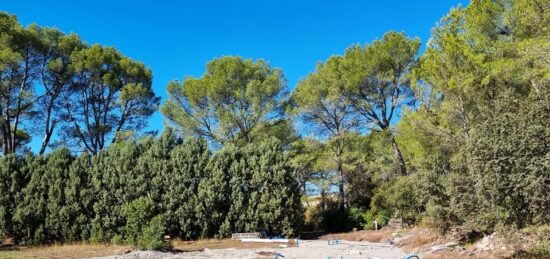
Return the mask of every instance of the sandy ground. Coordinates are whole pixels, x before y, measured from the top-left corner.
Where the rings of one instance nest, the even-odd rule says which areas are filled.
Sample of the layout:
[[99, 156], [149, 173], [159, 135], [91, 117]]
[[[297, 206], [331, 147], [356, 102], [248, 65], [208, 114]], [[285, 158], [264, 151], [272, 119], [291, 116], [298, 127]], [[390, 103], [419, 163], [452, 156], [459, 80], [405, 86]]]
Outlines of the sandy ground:
[[327, 258], [338, 259], [364, 259], [368, 258], [372, 259], [379, 258], [390, 259], [405, 258], [406, 254], [399, 248], [393, 246], [363, 241], [342, 241], [337, 245], [328, 245], [327, 240], [305, 240], [300, 242], [299, 247], [279, 248], [278, 249], [270, 248], [235, 249], [236, 248], [222, 249], [204, 249], [203, 251], [172, 253], [148, 251], [135, 251], [124, 255], [120, 255], [103, 257], [95, 257], [98, 259], [130, 259], [145, 258], [149, 259], [172, 258], [199, 259], [204, 258], [223, 259], [250, 259], [275, 258], [275, 253], [279, 254], [278, 258], [285, 259], [295, 258], [298, 259], [323, 259]]

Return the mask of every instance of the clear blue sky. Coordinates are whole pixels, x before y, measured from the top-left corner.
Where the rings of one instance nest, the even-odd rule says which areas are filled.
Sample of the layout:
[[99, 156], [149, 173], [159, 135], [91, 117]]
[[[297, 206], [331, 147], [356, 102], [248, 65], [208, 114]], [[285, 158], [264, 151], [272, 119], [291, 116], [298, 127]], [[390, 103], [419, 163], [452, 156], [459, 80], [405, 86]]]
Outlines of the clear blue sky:
[[[0, 0], [0, 10], [15, 14], [23, 25], [34, 23], [44, 26], [56, 27], [67, 33], [75, 32], [89, 43], [97, 43], [116, 47], [125, 55], [145, 63], [153, 70], [155, 92], [166, 100], [165, 87], [168, 81], [191, 75], [199, 76], [204, 72], [207, 61], [223, 55], [238, 55], [248, 58], [268, 60], [272, 66], [282, 68], [288, 80], [289, 88], [294, 88], [296, 81], [313, 70], [317, 62], [327, 59], [331, 54], [340, 54], [351, 44], [369, 42], [380, 37], [388, 30], [404, 31], [410, 36], [420, 38], [425, 45], [432, 27], [453, 7], [460, 3], [467, 5], [467, 0], [450, 0], [418, 1], [406, 0], [308, 1], [251, 1], [179, 1], [158, 0], [154, 1], [106, 0], [81, 1], [57, 0]], [[149, 122], [150, 129], [163, 129], [162, 116], [157, 113]], [[31, 145], [34, 151], [38, 148], [40, 140], [35, 138]]]

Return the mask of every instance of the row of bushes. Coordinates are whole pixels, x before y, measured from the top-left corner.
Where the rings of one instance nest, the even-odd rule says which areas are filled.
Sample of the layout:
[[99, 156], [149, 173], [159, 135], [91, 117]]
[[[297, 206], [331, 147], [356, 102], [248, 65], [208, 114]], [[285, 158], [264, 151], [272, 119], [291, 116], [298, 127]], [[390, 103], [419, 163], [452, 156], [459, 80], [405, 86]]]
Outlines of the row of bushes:
[[172, 130], [167, 130], [159, 139], [147, 138], [137, 141], [118, 142], [94, 157], [85, 153], [75, 158], [67, 149], [59, 149], [46, 156], [36, 156], [29, 154], [22, 157], [3, 156], [0, 163], [0, 235], [12, 237], [17, 243], [32, 244], [86, 240], [98, 242], [128, 242], [151, 250], [164, 247], [162, 236], [166, 234], [185, 239], [228, 236], [231, 232], [254, 231], [264, 231], [273, 234], [295, 235], [302, 224], [303, 216], [299, 187], [295, 173], [286, 154], [277, 140], [271, 140], [257, 145], [242, 147], [228, 146], [212, 154], [204, 140], [189, 139], [184, 142], [177, 138]]

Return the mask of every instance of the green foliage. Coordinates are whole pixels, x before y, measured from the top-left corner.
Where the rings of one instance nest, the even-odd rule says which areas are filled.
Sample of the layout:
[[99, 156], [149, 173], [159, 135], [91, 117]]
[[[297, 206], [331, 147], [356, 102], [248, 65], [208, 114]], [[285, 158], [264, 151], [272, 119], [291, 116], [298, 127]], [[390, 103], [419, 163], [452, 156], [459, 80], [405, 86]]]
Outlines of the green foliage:
[[24, 128], [22, 121], [30, 121], [29, 118], [34, 118], [36, 113], [32, 110], [32, 106], [35, 96], [35, 90], [33, 86], [30, 82], [35, 76], [35, 72], [31, 68], [35, 68], [39, 61], [35, 54], [36, 50], [39, 46], [39, 39], [34, 35], [20, 25], [15, 16], [0, 11], [0, 78], [2, 78], [0, 101], [3, 105], [0, 109], [0, 127], [2, 150], [2, 154], [12, 154], [20, 151], [23, 144], [28, 143], [29, 138], [28, 134], [29, 128]]
[[63, 125], [63, 133], [67, 136], [67, 145], [76, 145], [84, 148], [93, 154], [97, 153], [108, 145], [107, 141], [116, 142], [116, 135], [125, 131], [141, 130], [145, 125], [146, 119], [154, 113], [161, 99], [152, 92], [152, 71], [143, 64], [125, 57], [118, 51], [111, 47], [105, 47], [96, 44], [71, 54], [70, 60], [74, 68], [76, 84], [71, 89], [69, 97], [63, 104], [66, 111], [65, 117], [69, 118], [67, 123]]
[[[286, 85], [286, 81], [280, 69], [270, 67], [268, 63], [262, 60], [255, 61], [239, 57], [225, 56], [209, 62], [206, 67], [206, 73], [200, 78], [187, 77], [182, 83], [175, 81], [168, 84], [167, 89], [169, 96], [168, 101], [163, 104], [161, 111], [171, 122], [182, 129], [184, 133], [205, 138], [217, 144], [231, 143], [240, 145], [263, 139], [267, 136], [270, 136], [271, 126], [277, 126], [278, 121], [271, 119], [281, 111], [280, 98]], [[277, 127], [272, 128], [277, 132]]]
[[164, 240], [165, 220], [162, 215], [158, 215], [151, 219], [151, 221], [146, 225], [138, 239], [138, 245], [141, 249], [152, 250], [167, 250], [171, 248], [171, 243]]
[[84, 150], [95, 154], [112, 142], [116, 142], [118, 136], [143, 129], [148, 118], [155, 112], [160, 100], [152, 90], [152, 71], [143, 64], [124, 56], [116, 49], [99, 45], [90, 46], [84, 42], [75, 34], [66, 34], [55, 28], [43, 27], [33, 24], [23, 28], [15, 16], [0, 12], [0, 77], [2, 78], [0, 102], [4, 104], [0, 110], [0, 116], [5, 119], [0, 121], [0, 140], [3, 155], [24, 151], [31, 138], [31, 133], [38, 134], [42, 142], [38, 153], [43, 155], [47, 148], [62, 144], [73, 147], [79, 151]]
[[[181, 140], [174, 130], [168, 127], [160, 137], [134, 138], [160, 102], [152, 90], [152, 71], [143, 64], [125, 57], [115, 48], [84, 44], [76, 34], [66, 35], [55, 29], [33, 25], [23, 28], [16, 18], [0, 11], [0, 104], [0, 126], [2, 153], [0, 172], [0, 237], [12, 236], [17, 243], [31, 244], [85, 240], [133, 244], [144, 249], [168, 249], [170, 244], [163, 240], [164, 233], [185, 239], [225, 237], [234, 232], [265, 231], [270, 234], [297, 236], [305, 220], [301, 201], [309, 183], [318, 186], [320, 203], [305, 210], [306, 227], [331, 231], [345, 231], [355, 227], [372, 228], [374, 220], [382, 227], [392, 218], [423, 220], [442, 234], [457, 226], [467, 233], [482, 233], [550, 224], [550, 125], [549, 4], [543, 0], [474, 0], [466, 7], [453, 8], [435, 27], [425, 52], [417, 58], [420, 41], [397, 32], [387, 32], [382, 38], [364, 46], [356, 45], [316, 66], [315, 71], [299, 81], [289, 100], [284, 100], [286, 83], [282, 71], [263, 62], [237, 57], [222, 57], [209, 62], [204, 76], [168, 84], [169, 99], [162, 107], [162, 113], [186, 135], [206, 138]], [[44, 133], [40, 154], [53, 144], [72, 146], [88, 151], [75, 158], [68, 149], [57, 149], [45, 156], [22, 155], [35, 127]], [[287, 107], [314, 137], [301, 139], [296, 136], [291, 118], [283, 116]], [[533, 252], [543, 256], [549, 254], [546, 238]], [[338, 186], [338, 201], [327, 194]], [[60, 143], [50, 143], [55, 131]]]
[[134, 170], [140, 155], [144, 152], [145, 146], [131, 141], [118, 143], [95, 156], [90, 172], [92, 179], [93, 190], [96, 200], [93, 205], [94, 212], [92, 221], [91, 240], [98, 242], [105, 242], [109, 241], [117, 234], [122, 232], [121, 228], [125, 225], [124, 218], [121, 211], [122, 205], [135, 199], [143, 195], [144, 191], [147, 187], [146, 182], [143, 175], [134, 175]]
[[123, 233], [127, 241], [132, 244], [136, 244], [142, 232], [142, 228], [148, 225], [149, 222], [155, 213], [155, 205], [153, 200], [149, 197], [141, 197], [133, 201], [122, 206], [122, 213], [126, 221]]
[[374, 214], [372, 210], [370, 210], [362, 214], [363, 224], [363, 229], [370, 230], [376, 229], [375, 228], [375, 220], [377, 224], [379, 229], [384, 226], [388, 224], [389, 220], [389, 215], [387, 215], [385, 211], [380, 211], [376, 214]]
[[199, 187], [202, 181], [208, 177], [208, 172], [204, 170], [209, 164], [210, 154], [206, 140], [187, 139], [184, 143], [175, 147], [171, 154], [171, 171], [167, 172], [167, 184], [163, 187], [166, 191], [162, 199], [165, 201], [168, 229], [169, 233], [188, 239], [195, 239], [201, 236], [201, 219], [197, 213], [200, 203], [198, 197]]
[[259, 191], [252, 194], [251, 200], [257, 202], [257, 211], [251, 213], [251, 217], [256, 216], [259, 224], [256, 228], [264, 228], [268, 233], [277, 234], [283, 234], [288, 237], [297, 236], [303, 223], [303, 209], [301, 201], [300, 187], [296, 179], [295, 169], [291, 165], [288, 155], [283, 151], [283, 147], [279, 141], [272, 139], [261, 144], [257, 147], [250, 147], [257, 158], [257, 163], [254, 168], [254, 174], [252, 178], [252, 183], [256, 185], [255, 189]]
[[421, 205], [418, 203], [414, 184], [415, 178], [410, 176], [404, 177], [397, 177], [386, 183], [382, 184], [376, 192], [373, 198], [371, 210], [376, 214], [381, 213], [395, 217], [406, 218], [415, 217], [419, 215]]
[[342, 210], [337, 207], [336, 204], [331, 204], [325, 210], [320, 210], [320, 214], [318, 220], [318, 224], [319, 228], [315, 230], [322, 230], [328, 232], [334, 233], [341, 232], [350, 231], [354, 228], [360, 229], [364, 227], [365, 222], [363, 217], [364, 211], [358, 208], [353, 207]]
[[5, 194], [0, 198], [0, 229], [3, 236], [13, 237], [16, 243], [33, 244], [87, 240], [99, 242], [128, 243], [144, 249], [168, 249], [171, 243], [163, 241], [165, 234], [186, 239], [224, 237], [233, 232], [252, 231], [266, 231], [271, 234], [282, 234], [286, 236], [296, 236], [303, 223], [303, 211], [301, 201], [300, 187], [295, 170], [281, 142], [275, 139], [244, 147], [230, 146], [212, 155], [205, 140], [189, 139], [182, 142], [171, 129], [167, 129], [159, 139], [148, 137], [138, 141], [120, 141], [94, 156], [84, 153], [75, 159], [68, 149], [59, 149], [45, 156], [36, 157], [31, 154], [19, 158], [13, 155], [2, 157], [0, 165], [1, 189]]
[[69, 176], [68, 183], [65, 189], [65, 197], [66, 201], [65, 212], [70, 217], [66, 217], [67, 227], [67, 232], [65, 236], [65, 240], [87, 240], [90, 238], [91, 230], [91, 224], [92, 216], [94, 213], [93, 208], [96, 198], [92, 185], [92, 177], [89, 171], [92, 165], [92, 158], [88, 153], [84, 153], [75, 159], [72, 163], [69, 169]]
[[498, 223], [510, 224], [520, 227], [533, 223], [542, 224], [548, 224], [550, 220], [547, 213], [550, 209], [550, 201], [545, 193], [550, 191], [546, 183], [550, 180], [550, 161], [548, 155], [550, 151], [547, 145], [539, 140], [550, 137], [549, 125], [550, 92], [546, 89], [538, 93], [532, 92], [526, 99], [517, 99], [512, 92], [498, 98], [491, 110], [485, 111], [485, 115], [493, 119], [484, 119], [480, 125], [474, 129], [468, 152], [471, 158], [469, 167], [477, 182], [474, 188], [477, 197], [480, 220], [476, 223], [488, 227], [494, 226]]
[[214, 235], [224, 237], [234, 232], [257, 231], [261, 230], [273, 234], [283, 234], [287, 236], [295, 236], [303, 223], [303, 211], [300, 199], [300, 186], [296, 179], [295, 172], [291, 165], [288, 157], [282, 149], [281, 142], [274, 140], [270, 140], [257, 145], [250, 145], [240, 149], [233, 146], [229, 146], [215, 154], [209, 167], [210, 177], [199, 185], [199, 198], [202, 202], [200, 215], [209, 217], [204, 219], [203, 236]]
[[321, 229], [322, 211], [322, 210], [321, 206], [309, 206], [305, 208], [304, 217], [304, 224], [303, 229], [306, 231], [313, 231]]
[[400, 149], [390, 129], [390, 123], [395, 114], [404, 107], [412, 103], [414, 95], [411, 89], [409, 72], [415, 62], [415, 57], [420, 47], [420, 39], [409, 39], [404, 33], [388, 32], [382, 38], [363, 48], [359, 46], [353, 46], [347, 49], [342, 61], [341, 68], [344, 74], [345, 90], [344, 97], [348, 99], [355, 113], [363, 119], [363, 130], [370, 130], [377, 129], [385, 132], [388, 136], [399, 166], [398, 170], [401, 175], [407, 175], [406, 165]]
[[[399, 122], [397, 140], [402, 144], [407, 162], [414, 171], [414, 199], [409, 199], [410, 203], [394, 202], [394, 198], [386, 199], [376, 198], [372, 205], [394, 210], [402, 210], [407, 207], [416, 209], [416, 215], [421, 216], [442, 233], [457, 225], [470, 232], [492, 232], [498, 226], [523, 227], [533, 224], [548, 224], [548, 198], [541, 194], [549, 192], [543, 183], [548, 181], [548, 120], [548, 65], [531, 49], [548, 49], [543, 39], [548, 35], [547, 25], [548, 15], [542, 10], [549, 6], [539, 1], [472, 1], [466, 8], [459, 7], [452, 10], [433, 31], [431, 40], [417, 67], [413, 69], [414, 86], [418, 97], [422, 102], [418, 110], [405, 113], [404, 119]], [[379, 194], [390, 196], [402, 188], [386, 193], [382, 185]], [[525, 19], [531, 19], [531, 23], [525, 23]], [[399, 186], [398, 181], [390, 185]], [[403, 195], [400, 201], [407, 201]]]
[[[164, 240], [166, 220], [163, 215], [156, 215], [158, 210], [155, 205], [153, 199], [150, 197], [141, 197], [133, 201], [124, 205], [122, 209], [126, 222], [123, 232], [126, 242], [136, 245], [141, 249], [150, 250], [165, 250], [170, 248], [170, 242]], [[113, 238], [118, 239], [118, 235]]]
[[35, 159], [33, 156], [27, 156], [23, 159], [19, 159], [14, 155], [7, 155], [0, 158], [0, 193], [3, 193], [0, 196], [0, 236], [12, 236], [17, 233], [17, 231], [14, 226], [13, 216], [16, 212], [17, 204], [23, 199], [24, 195], [22, 191], [29, 180], [31, 173], [29, 170], [29, 165], [33, 163]]

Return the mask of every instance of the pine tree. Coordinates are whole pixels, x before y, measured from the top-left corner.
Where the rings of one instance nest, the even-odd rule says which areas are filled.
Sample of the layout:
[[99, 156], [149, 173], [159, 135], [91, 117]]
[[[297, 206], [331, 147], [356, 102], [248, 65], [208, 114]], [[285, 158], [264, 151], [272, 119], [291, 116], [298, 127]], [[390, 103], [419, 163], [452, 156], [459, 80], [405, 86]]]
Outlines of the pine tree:
[[296, 171], [290, 164], [290, 159], [287, 154], [283, 149], [280, 142], [275, 140], [270, 140], [253, 149], [257, 151], [257, 163], [255, 167], [252, 182], [258, 186], [257, 199], [260, 202], [256, 205], [258, 210], [254, 214], [259, 220], [261, 228], [272, 234], [283, 234], [288, 237], [297, 235], [303, 223], [303, 209], [301, 199], [300, 187]]
[[70, 241], [83, 240], [87, 240], [90, 238], [91, 222], [94, 216], [93, 205], [96, 199], [94, 191], [92, 188], [92, 179], [90, 173], [90, 168], [92, 164], [92, 158], [88, 153], [84, 153], [74, 160], [69, 169], [68, 183], [66, 184], [65, 191], [66, 204], [64, 208], [64, 211], [67, 215], [68, 226], [64, 229], [63, 235], [65, 240]]
[[196, 211], [199, 203], [198, 194], [200, 183], [205, 180], [206, 173], [205, 170], [209, 160], [210, 154], [206, 141], [197, 139], [187, 139], [184, 143], [175, 147], [171, 154], [171, 161], [170, 159], [171, 170], [167, 172], [167, 182], [165, 187], [164, 185], [165, 193], [163, 199], [163, 203], [166, 207], [166, 211], [169, 228], [169, 232], [186, 239], [197, 239], [201, 234], [201, 225]]
[[140, 197], [139, 193], [144, 193], [147, 188], [146, 181], [142, 175], [135, 175], [134, 172], [139, 157], [146, 149], [146, 145], [137, 143], [133, 141], [115, 143], [108, 149], [99, 153], [93, 160], [93, 164], [91, 170], [93, 189], [97, 200], [93, 206], [95, 214], [92, 223], [91, 240], [99, 242], [103, 242], [110, 241], [114, 238], [121, 238], [122, 229], [125, 224], [125, 220], [121, 211], [122, 205], [135, 199]]
[[227, 227], [221, 229], [231, 205], [230, 194], [230, 182], [231, 177], [229, 169], [235, 160], [239, 159], [241, 155], [238, 149], [235, 146], [229, 145], [219, 151], [210, 159], [205, 171], [205, 179], [199, 183], [198, 198], [199, 202], [196, 209], [196, 214], [201, 226], [201, 237], [223, 236], [229, 234]]
[[30, 175], [30, 179], [28, 183], [22, 190], [22, 196], [17, 205], [16, 211], [13, 218], [14, 224], [17, 229], [15, 239], [17, 243], [33, 244], [42, 243], [47, 241], [47, 235], [45, 227], [45, 220], [47, 216], [47, 208], [48, 204], [47, 197], [47, 175], [45, 175], [45, 159], [42, 157], [27, 156], [20, 168], [21, 171], [25, 171]]
[[18, 160], [16, 156], [12, 154], [13, 155], [7, 155], [0, 158], [0, 193], [3, 195], [0, 195], [0, 238], [8, 236], [16, 235], [14, 227], [13, 217], [18, 203], [22, 202], [23, 196], [22, 190], [27, 183], [30, 177], [29, 172], [25, 171], [22, 163], [34, 161], [34, 156], [26, 156], [24, 160]]

